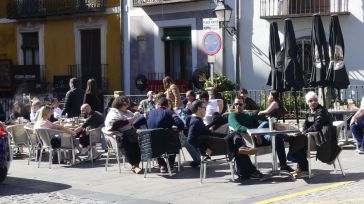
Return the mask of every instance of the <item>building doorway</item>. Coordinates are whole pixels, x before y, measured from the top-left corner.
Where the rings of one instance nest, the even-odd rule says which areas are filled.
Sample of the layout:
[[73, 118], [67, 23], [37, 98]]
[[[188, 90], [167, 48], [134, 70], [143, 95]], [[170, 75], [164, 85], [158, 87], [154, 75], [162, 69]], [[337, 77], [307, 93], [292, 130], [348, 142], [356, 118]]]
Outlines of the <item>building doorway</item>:
[[95, 79], [99, 88], [101, 88], [102, 83], [102, 79], [101, 50], [101, 44], [100, 29], [89, 29], [85, 30], [81, 30], [81, 78], [82, 88], [86, 88], [86, 83], [88, 79], [93, 78]]
[[192, 75], [192, 56], [191, 33], [191, 27], [174, 27], [170, 28], [164, 28], [164, 36], [161, 38], [164, 42], [165, 50], [165, 75], [171, 76], [174, 80], [189, 80]]

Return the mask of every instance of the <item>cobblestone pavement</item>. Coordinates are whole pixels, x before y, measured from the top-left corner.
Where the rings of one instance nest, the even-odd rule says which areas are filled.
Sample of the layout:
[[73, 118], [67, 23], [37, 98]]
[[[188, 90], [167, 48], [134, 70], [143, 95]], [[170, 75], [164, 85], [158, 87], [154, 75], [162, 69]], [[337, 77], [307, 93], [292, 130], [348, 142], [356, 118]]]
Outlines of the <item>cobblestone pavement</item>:
[[9, 204], [15, 203], [18, 204], [27, 203], [25, 204], [32, 203], [36, 204], [43, 203], [58, 203], [79, 204], [100, 204], [113, 203], [117, 203], [115, 202], [107, 202], [88, 198], [66, 194], [61, 193], [57, 192], [53, 192], [49, 193], [41, 193], [23, 194], [8, 196], [4, 196], [0, 198], [0, 203]]
[[352, 182], [325, 190], [316, 191], [311, 193], [307, 192], [300, 192], [304, 195], [298, 195], [291, 198], [285, 199], [280, 200], [275, 202], [269, 202], [269, 200], [260, 203], [295, 204], [344, 204], [348, 203], [353, 204], [360, 204], [364, 203], [364, 197], [359, 192], [363, 191], [364, 186], [364, 182], [360, 181], [355, 181], [357, 182]]

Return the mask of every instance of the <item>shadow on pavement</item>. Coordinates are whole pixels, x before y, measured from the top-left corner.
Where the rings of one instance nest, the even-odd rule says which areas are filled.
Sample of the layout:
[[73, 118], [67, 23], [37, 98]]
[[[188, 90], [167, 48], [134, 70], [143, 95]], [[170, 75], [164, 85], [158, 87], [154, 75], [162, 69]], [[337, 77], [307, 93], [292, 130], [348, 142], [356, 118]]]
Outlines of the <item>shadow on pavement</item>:
[[71, 188], [72, 186], [59, 183], [50, 182], [32, 179], [28, 179], [12, 177], [7, 177], [4, 182], [0, 185], [0, 197], [2, 196], [15, 195], [24, 194], [43, 193], [47, 193]]
[[364, 173], [346, 173], [344, 177], [341, 173], [341, 171], [337, 171], [337, 172], [335, 175], [334, 170], [313, 170], [313, 175], [311, 179], [306, 178], [304, 179], [308, 184], [312, 184], [331, 183], [347, 181], [359, 181], [363, 179], [364, 177]]

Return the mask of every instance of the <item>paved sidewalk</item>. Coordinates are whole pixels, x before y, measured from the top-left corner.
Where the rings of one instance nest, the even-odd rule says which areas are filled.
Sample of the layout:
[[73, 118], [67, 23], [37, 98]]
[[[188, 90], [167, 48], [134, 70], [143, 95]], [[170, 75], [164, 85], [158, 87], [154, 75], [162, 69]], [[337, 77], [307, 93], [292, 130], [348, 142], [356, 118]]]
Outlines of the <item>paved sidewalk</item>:
[[[39, 169], [33, 161], [29, 166], [26, 159], [13, 161], [9, 176], [0, 187], [0, 203], [127, 203], [254, 203], [260, 201], [267, 201], [261, 203], [300, 203], [330, 201], [329, 203], [363, 203], [364, 196], [360, 197], [359, 193], [364, 187], [364, 171], [363, 155], [358, 154], [352, 149], [347, 149], [342, 152], [341, 159], [347, 176], [343, 177], [340, 172], [334, 173], [332, 166], [313, 160], [313, 169], [314, 177], [310, 179], [291, 181], [287, 179], [275, 179], [262, 182], [251, 180], [246, 180], [242, 182], [231, 182], [228, 164], [218, 162], [214, 165], [207, 168], [207, 178], [203, 184], [199, 184], [199, 169], [188, 167], [187, 162], [182, 172], [171, 177], [157, 173], [157, 168], [144, 179], [142, 175], [131, 174], [129, 164], [119, 175], [117, 166], [114, 161], [106, 173], [104, 166], [105, 158], [98, 160], [93, 169], [90, 163], [83, 163], [74, 166], [54, 165], [51, 170], [44, 161]], [[271, 155], [258, 156], [259, 164], [263, 171], [268, 171], [271, 166]], [[353, 181], [353, 182], [324, 190], [308, 191], [319, 188], [323, 189], [327, 186], [346, 181]], [[267, 199], [277, 198], [281, 196], [286, 196], [275, 201]], [[293, 193], [305, 192], [301, 195]]]

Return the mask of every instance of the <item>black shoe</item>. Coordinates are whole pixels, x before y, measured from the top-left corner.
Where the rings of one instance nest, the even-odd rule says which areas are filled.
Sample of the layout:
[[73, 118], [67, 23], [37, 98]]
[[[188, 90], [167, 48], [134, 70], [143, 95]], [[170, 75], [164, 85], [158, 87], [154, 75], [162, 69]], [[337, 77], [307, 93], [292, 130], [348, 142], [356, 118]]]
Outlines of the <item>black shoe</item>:
[[291, 166], [286, 165], [282, 165], [280, 168], [281, 171], [293, 172], [295, 170], [290, 167]]
[[251, 176], [248, 178], [253, 179], [259, 179], [263, 178], [264, 175], [259, 171], [258, 170], [256, 171], [249, 175]]
[[197, 167], [201, 164], [199, 162], [193, 161], [190, 163], [191, 168], [192, 167]]

